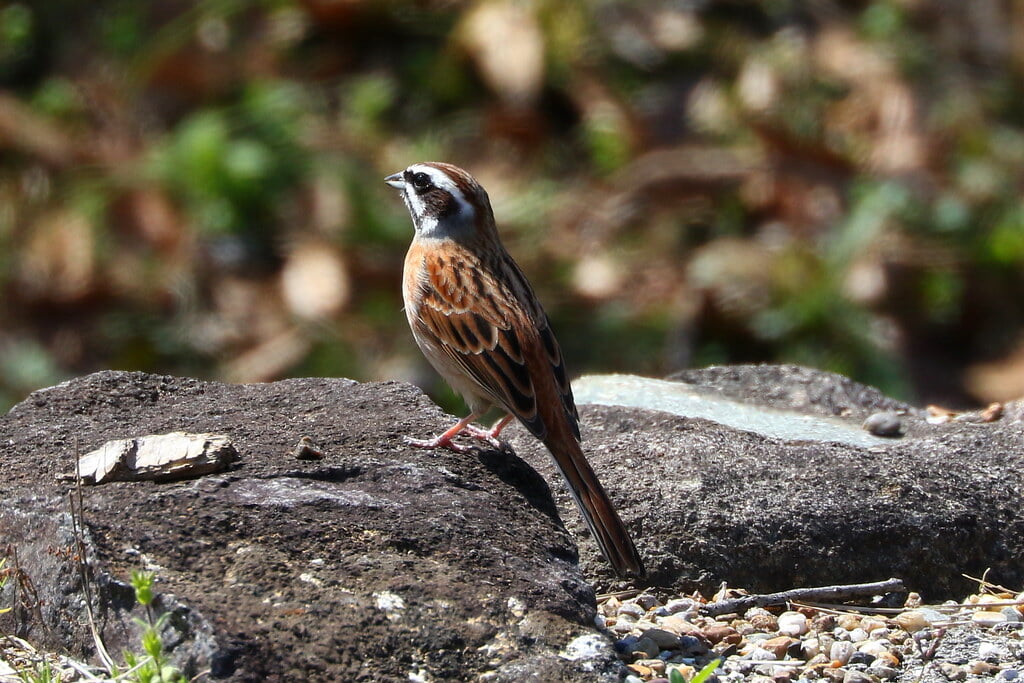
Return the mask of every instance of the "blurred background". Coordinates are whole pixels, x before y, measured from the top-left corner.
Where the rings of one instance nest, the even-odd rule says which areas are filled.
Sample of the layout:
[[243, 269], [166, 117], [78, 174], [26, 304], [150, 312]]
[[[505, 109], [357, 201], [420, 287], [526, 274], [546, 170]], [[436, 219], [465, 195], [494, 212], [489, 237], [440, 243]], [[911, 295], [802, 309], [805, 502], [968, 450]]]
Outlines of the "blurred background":
[[574, 374], [615, 371], [654, 375], [715, 363], [786, 361], [838, 371], [910, 401], [964, 407], [1024, 395], [1024, 79], [1024, 3], [1019, 0], [679, 0], [675, 1], [365, 0], [38, 0], [0, 3], [0, 411], [37, 388], [101, 368], [131, 369], [243, 383], [306, 375], [413, 380], [453, 410], [459, 406], [418, 354], [401, 311], [400, 272], [412, 229], [406, 210], [382, 177], [421, 159], [464, 165], [488, 188], [506, 244], [533, 282], [555, 325]]

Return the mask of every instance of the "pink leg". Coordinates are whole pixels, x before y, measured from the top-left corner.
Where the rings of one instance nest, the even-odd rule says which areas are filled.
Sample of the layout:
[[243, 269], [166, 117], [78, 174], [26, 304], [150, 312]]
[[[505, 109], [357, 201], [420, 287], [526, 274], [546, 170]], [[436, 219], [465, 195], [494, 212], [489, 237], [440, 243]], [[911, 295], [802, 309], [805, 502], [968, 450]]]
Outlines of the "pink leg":
[[513, 414], [508, 414], [495, 423], [490, 429], [482, 429], [469, 424], [466, 428], [466, 433], [475, 438], [486, 441], [496, 447], [500, 447], [499, 436], [501, 432], [514, 418]]
[[454, 443], [453, 438], [469, 426], [471, 422], [479, 417], [480, 413], [472, 413], [462, 419], [442, 434], [432, 439], [416, 439], [405, 437], [406, 444], [420, 448], [429, 449], [446, 448], [455, 452], [462, 453], [469, 451], [469, 447]]

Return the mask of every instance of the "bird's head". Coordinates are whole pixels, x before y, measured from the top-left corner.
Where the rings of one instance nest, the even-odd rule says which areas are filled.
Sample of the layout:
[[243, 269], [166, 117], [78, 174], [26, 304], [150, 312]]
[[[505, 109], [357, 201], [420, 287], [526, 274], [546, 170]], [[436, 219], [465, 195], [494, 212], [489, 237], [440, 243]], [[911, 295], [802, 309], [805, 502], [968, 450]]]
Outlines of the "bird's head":
[[418, 237], [443, 239], [448, 238], [463, 241], [484, 237], [496, 237], [493, 215], [487, 193], [477, 181], [466, 171], [454, 165], [438, 162], [420, 162], [385, 178], [385, 182], [400, 191], [411, 216]]

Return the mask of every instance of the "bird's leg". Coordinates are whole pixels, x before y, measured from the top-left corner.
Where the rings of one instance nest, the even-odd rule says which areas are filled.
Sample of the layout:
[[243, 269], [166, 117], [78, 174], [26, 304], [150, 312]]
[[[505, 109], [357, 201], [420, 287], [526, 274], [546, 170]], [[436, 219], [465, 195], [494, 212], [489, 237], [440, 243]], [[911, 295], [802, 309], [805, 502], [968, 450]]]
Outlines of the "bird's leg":
[[471, 422], [481, 416], [482, 412], [473, 412], [458, 422], [442, 434], [432, 439], [414, 439], [406, 436], [405, 441], [408, 445], [420, 448], [429, 449], [446, 448], [458, 453], [463, 453], [468, 451], [469, 447], [457, 444], [453, 441], [454, 437], [465, 429], [469, 428]]
[[467, 434], [473, 437], [487, 442], [495, 447], [500, 447], [499, 435], [504, 428], [514, 419], [514, 415], [510, 413], [498, 421], [489, 429], [483, 429], [469, 424], [465, 429]]

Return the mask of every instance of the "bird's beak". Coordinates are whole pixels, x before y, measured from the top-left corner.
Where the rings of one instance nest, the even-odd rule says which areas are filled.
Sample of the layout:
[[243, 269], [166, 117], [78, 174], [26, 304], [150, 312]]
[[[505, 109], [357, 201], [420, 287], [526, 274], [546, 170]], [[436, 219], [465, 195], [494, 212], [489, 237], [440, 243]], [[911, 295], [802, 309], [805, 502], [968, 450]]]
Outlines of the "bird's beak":
[[405, 183], [402, 172], [397, 172], [388, 176], [384, 179], [387, 184], [394, 188], [399, 189], [404, 189]]

